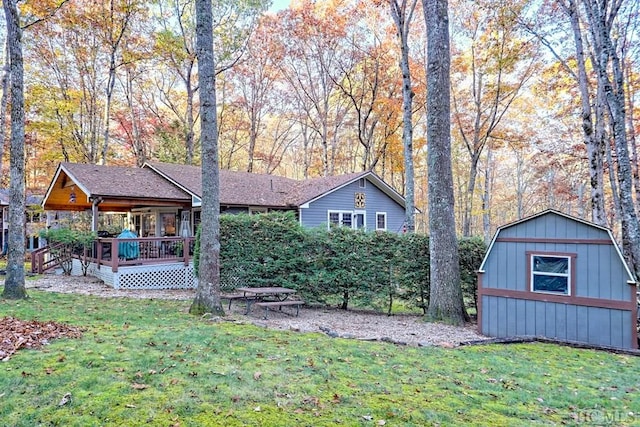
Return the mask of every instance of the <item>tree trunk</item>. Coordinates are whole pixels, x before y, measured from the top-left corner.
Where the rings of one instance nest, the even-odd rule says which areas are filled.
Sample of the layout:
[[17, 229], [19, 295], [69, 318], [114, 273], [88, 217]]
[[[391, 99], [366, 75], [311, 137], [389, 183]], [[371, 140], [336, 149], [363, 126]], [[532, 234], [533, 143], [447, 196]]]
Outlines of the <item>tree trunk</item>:
[[[2, 79], [0, 84], [1, 86], [2, 94], [0, 100], [0, 174], [2, 176], [5, 141], [5, 122], [8, 100], [9, 83], [10, 73], [10, 57], [8, 39], [5, 43], [5, 63], [2, 72]], [[2, 186], [2, 180], [0, 180], [0, 186]]]
[[24, 263], [25, 247], [24, 227], [25, 223], [25, 165], [24, 142], [25, 138], [24, 119], [23, 57], [22, 52], [22, 34], [19, 21], [19, 16], [15, 0], [4, 0], [3, 5], [7, 27], [7, 41], [9, 48], [11, 84], [11, 133], [10, 156], [10, 184], [8, 254], [7, 273], [3, 294], [3, 298], [14, 299], [26, 298]]
[[[489, 144], [487, 148], [486, 163], [484, 177], [484, 188], [482, 197], [483, 221], [483, 233], [485, 242], [489, 244], [491, 237], [491, 195], [493, 184], [493, 149], [492, 144]], [[518, 202], [519, 212], [521, 208], [521, 199], [519, 196]], [[519, 174], [517, 179], [520, 179]]]
[[451, 163], [450, 106], [450, 62], [448, 6], [448, 0], [423, 0], [423, 8], [427, 33], [427, 139], [429, 147], [428, 154], [428, 194], [430, 237], [430, 274], [431, 290], [428, 317], [434, 320], [459, 325], [464, 323], [465, 317], [460, 280], [458, 245], [455, 230], [453, 181]]
[[216, 315], [224, 315], [220, 297], [220, 271], [219, 258], [220, 252], [219, 205], [219, 177], [217, 120], [215, 82], [215, 66], [213, 50], [213, 38], [212, 5], [211, 0], [196, 0], [196, 15], [197, 53], [199, 73], [200, 109], [202, 152], [202, 201], [199, 280], [195, 298], [190, 308], [190, 313], [198, 315], [209, 313]]
[[591, 220], [598, 225], [606, 226], [606, 216], [604, 198], [604, 177], [603, 173], [604, 167], [603, 162], [604, 148], [602, 141], [594, 131], [589, 83], [585, 62], [585, 55], [581, 28], [579, 22], [578, 9], [575, 0], [568, 0], [568, 5], [563, 5], [571, 22], [576, 50], [576, 62], [578, 70], [577, 76], [581, 99], [582, 130], [588, 156], [591, 188]]
[[409, 58], [409, 52], [408, 41], [410, 26], [417, 0], [413, 0], [407, 9], [407, 4], [404, 0], [401, 7], [396, 0], [390, 0], [392, 14], [396, 27], [398, 37], [400, 41], [401, 53], [401, 60], [400, 64], [402, 73], [403, 111], [403, 142], [405, 177], [405, 224], [407, 232], [412, 233], [415, 231], [415, 201], [413, 151], [412, 140], [413, 142], [413, 127], [412, 118], [413, 108], [412, 103], [414, 94], [412, 85]]
[[618, 3], [610, 4], [606, 2], [602, 3], [591, 0], [582, 0], [589, 22], [594, 46], [596, 50], [594, 65], [599, 85], [602, 89], [606, 100], [611, 122], [617, 158], [617, 178], [619, 185], [622, 233], [622, 242], [625, 257], [636, 276], [640, 276], [640, 227], [633, 200], [632, 170], [629, 155], [626, 131], [625, 96], [624, 78], [619, 58], [614, 46], [612, 38], [613, 26], [619, 7]]

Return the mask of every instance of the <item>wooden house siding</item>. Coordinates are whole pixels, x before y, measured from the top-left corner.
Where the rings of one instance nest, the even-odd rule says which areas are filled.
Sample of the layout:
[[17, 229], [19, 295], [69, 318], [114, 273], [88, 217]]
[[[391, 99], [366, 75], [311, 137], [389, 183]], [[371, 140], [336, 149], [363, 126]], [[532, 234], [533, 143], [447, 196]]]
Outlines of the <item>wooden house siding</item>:
[[[496, 337], [539, 336], [566, 341], [574, 341], [621, 348], [637, 348], [636, 318], [637, 314], [636, 287], [633, 278], [608, 230], [553, 211], [549, 211], [499, 229], [490, 246], [478, 274], [478, 292], [479, 296], [478, 325], [481, 333]], [[570, 270], [568, 295], [531, 291], [531, 258], [534, 254], [569, 258]]]
[[628, 326], [635, 321], [630, 310], [613, 309], [557, 303], [484, 295], [481, 302], [483, 311], [481, 330], [484, 335], [500, 337], [535, 336], [574, 342], [585, 342], [590, 344], [621, 348], [635, 348], [630, 345], [632, 338], [632, 328]]
[[[328, 222], [328, 211], [335, 211], [366, 212], [365, 219], [366, 230], [376, 230], [376, 213], [387, 212], [387, 230], [393, 232], [400, 232], [404, 223], [404, 207], [400, 205], [367, 179], [365, 188], [361, 188], [357, 180], [339, 189], [309, 203], [307, 207], [300, 207], [300, 221], [303, 226], [310, 227], [326, 226]], [[361, 209], [355, 207], [355, 193], [365, 193], [365, 207]]]

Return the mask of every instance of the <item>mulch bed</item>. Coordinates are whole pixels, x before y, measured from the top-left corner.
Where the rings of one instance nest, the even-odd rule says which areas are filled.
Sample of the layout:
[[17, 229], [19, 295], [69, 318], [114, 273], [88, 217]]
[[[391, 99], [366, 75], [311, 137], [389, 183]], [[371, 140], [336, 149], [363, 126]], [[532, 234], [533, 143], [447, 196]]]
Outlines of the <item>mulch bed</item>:
[[52, 340], [58, 338], [78, 338], [82, 336], [82, 331], [78, 328], [54, 322], [26, 321], [21, 320], [11, 317], [5, 317], [0, 320], [0, 360], [5, 361], [9, 360], [11, 356], [21, 348], [37, 349], [47, 344]]

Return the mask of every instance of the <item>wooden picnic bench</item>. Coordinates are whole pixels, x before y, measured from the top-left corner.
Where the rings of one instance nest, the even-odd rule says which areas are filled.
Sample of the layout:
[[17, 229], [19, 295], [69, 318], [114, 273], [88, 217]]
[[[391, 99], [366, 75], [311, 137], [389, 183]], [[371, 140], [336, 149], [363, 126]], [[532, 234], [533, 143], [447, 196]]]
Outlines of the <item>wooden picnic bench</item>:
[[[240, 287], [235, 289], [235, 293], [243, 295], [234, 299], [243, 299], [246, 303], [246, 310], [245, 314], [249, 314], [252, 304], [259, 302], [281, 302], [286, 301], [288, 297], [296, 292], [294, 289], [275, 286], [277, 287]], [[292, 304], [284, 304], [287, 305], [294, 305]]]
[[234, 300], [241, 300], [245, 302], [252, 301], [258, 299], [258, 296], [254, 295], [248, 295], [244, 293], [223, 293], [219, 296], [221, 300], [227, 300], [229, 301], [228, 306], [228, 310], [232, 309], [231, 308], [231, 305]]
[[300, 300], [284, 300], [282, 301], [262, 301], [253, 303], [256, 306], [263, 307], [265, 311], [264, 314], [264, 319], [267, 319], [269, 309], [277, 307], [280, 312], [283, 306], [291, 306], [296, 308], [296, 317], [299, 313], [300, 306], [304, 305], [304, 301]]

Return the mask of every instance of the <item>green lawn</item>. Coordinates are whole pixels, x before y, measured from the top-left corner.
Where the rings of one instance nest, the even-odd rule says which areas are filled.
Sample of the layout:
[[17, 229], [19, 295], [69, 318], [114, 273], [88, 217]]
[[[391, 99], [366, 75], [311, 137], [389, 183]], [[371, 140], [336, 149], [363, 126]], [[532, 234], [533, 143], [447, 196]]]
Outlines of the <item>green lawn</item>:
[[[189, 302], [153, 300], [103, 299], [92, 297], [31, 291], [28, 301], [0, 301], [0, 317], [11, 316], [21, 319], [53, 320], [85, 328], [83, 338], [55, 340], [41, 350], [21, 350], [0, 366], [0, 426], [134, 426], [138, 425], [169, 426], [430, 426], [488, 425], [497, 426], [567, 425], [640, 425], [640, 358], [545, 344], [473, 346], [454, 349], [397, 347], [393, 344], [329, 338], [325, 335], [273, 331], [253, 326], [195, 318], [186, 313]], [[68, 404], [58, 405], [66, 392], [72, 395]]]

